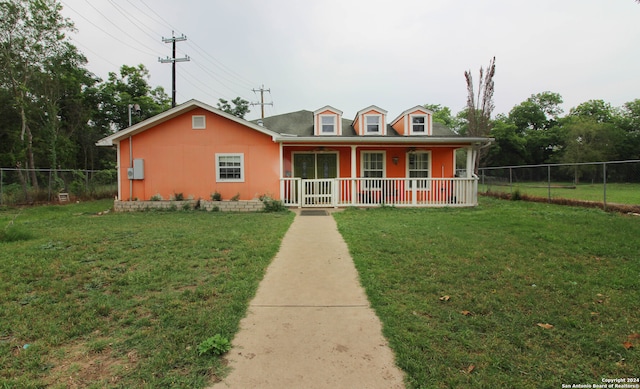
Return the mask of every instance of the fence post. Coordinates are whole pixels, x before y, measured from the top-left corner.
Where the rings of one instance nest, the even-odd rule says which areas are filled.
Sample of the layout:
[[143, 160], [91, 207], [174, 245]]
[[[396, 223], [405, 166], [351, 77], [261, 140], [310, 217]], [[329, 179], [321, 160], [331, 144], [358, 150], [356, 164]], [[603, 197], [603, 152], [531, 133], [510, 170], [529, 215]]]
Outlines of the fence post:
[[52, 170], [49, 170], [49, 174], [48, 191], [48, 201], [51, 201], [52, 199]]
[[606, 212], [607, 209], [607, 200], [606, 196], [607, 176], [606, 163], [607, 162], [603, 163], [603, 207]]
[[551, 200], [551, 166], [549, 165], [547, 165], [548, 181], [548, 201], [550, 204]]
[[509, 179], [510, 193], [513, 194], [513, 190], [512, 177], [512, 167], [509, 167]]

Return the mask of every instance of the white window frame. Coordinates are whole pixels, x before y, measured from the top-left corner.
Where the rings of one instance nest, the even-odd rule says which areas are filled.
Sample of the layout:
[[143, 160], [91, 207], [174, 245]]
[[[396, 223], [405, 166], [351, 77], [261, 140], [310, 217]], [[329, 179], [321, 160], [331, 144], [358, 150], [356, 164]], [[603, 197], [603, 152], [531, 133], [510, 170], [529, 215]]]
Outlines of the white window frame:
[[[215, 153], [216, 177], [216, 182], [245, 182], [245, 174], [244, 167], [245, 169], [244, 158], [244, 153]], [[225, 168], [225, 166], [221, 166], [221, 157], [235, 157], [239, 158], [240, 178], [231, 178], [221, 177], [221, 168]]]
[[[370, 151], [361, 151], [361, 178], [377, 178], [384, 179], [386, 176], [386, 151], [380, 150], [381, 151], [374, 150]], [[382, 155], [382, 177], [365, 177], [365, 171], [378, 171], [378, 169], [366, 169], [365, 162], [365, 155], [372, 155], [377, 154]], [[377, 183], [368, 181], [362, 186], [366, 189], [378, 190], [382, 188], [382, 182]]]
[[[406, 164], [407, 169], [406, 176], [409, 180], [409, 184], [408, 187], [411, 188], [412, 186], [412, 179], [423, 179], [432, 177], [432, 158], [431, 151], [416, 151], [407, 153], [406, 158], [407, 163]], [[411, 156], [418, 156], [416, 155], [426, 156], [428, 165], [426, 177], [412, 177], [410, 172], [424, 172], [424, 169], [411, 169], [411, 165], [410, 160]], [[417, 189], [424, 190], [431, 190], [430, 185], [423, 183], [418, 183]]]
[[195, 130], [199, 130], [206, 129], [206, 116], [204, 115], [192, 115], [192, 129]]
[[[411, 134], [418, 135], [428, 135], [428, 125], [429, 119], [428, 115], [424, 114], [417, 114], [413, 115], [410, 115], [409, 122], [410, 122], [411, 130], [410, 128]], [[414, 118], [421, 118], [425, 120], [422, 124], [417, 124], [413, 122]], [[424, 130], [420, 131], [415, 131], [415, 126], [422, 126]]]
[[[320, 128], [319, 131], [319, 135], [336, 135], [338, 131], [337, 115], [331, 115], [326, 114], [322, 115], [319, 115], [319, 124]], [[324, 118], [331, 119], [332, 121], [331, 126], [333, 127], [333, 131], [329, 132], [330, 131], [324, 131], [324, 127], [325, 125], [329, 126], [329, 123], [324, 123]]]
[[[364, 134], [367, 135], [377, 135], [382, 133], [382, 115], [380, 114], [368, 114], [364, 115]], [[370, 118], [377, 118], [377, 124], [378, 130], [376, 131], [369, 131], [369, 126], [368, 119]]]

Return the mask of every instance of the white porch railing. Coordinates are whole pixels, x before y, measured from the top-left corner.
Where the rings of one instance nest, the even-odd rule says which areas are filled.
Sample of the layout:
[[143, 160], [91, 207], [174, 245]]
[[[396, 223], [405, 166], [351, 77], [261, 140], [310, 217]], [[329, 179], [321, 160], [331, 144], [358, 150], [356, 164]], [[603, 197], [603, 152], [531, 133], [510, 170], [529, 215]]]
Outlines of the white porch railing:
[[382, 205], [414, 207], [469, 206], [477, 206], [477, 193], [478, 177], [471, 178], [430, 178], [426, 179], [414, 178], [342, 178], [305, 180], [298, 178], [287, 178], [281, 179], [281, 198], [285, 205], [303, 207], [335, 207], [358, 206], [378, 206]]

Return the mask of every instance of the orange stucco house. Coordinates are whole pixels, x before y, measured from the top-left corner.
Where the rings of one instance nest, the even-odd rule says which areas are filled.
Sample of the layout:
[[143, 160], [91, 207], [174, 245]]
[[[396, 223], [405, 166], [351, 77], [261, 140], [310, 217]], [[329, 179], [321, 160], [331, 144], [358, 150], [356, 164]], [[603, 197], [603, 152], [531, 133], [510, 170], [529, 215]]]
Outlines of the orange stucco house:
[[[369, 106], [359, 111], [354, 119], [344, 119], [340, 110], [327, 105], [315, 111], [301, 111], [250, 121], [239, 118], [196, 100], [192, 100], [100, 140], [96, 145], [117, 147], [118, 201], [145, 200], [157, 196], [168, 199], [178, 192], [189, 198], [209, 200], [216, 191], [225, 199], [236, 198], [250, 200], [265, 195], [281, 200], [288, 206], [309, 207], [367, 206], [384, 204], [398, 206], [473, 206], [477, 204], [477, 178], [471, 173], [478, 148], [488, 144], [492, 139], [460, 136], [432, 120], [432, 112], [420, 106], [413, 107], [392, 118], [381, 107]], [[459, 149], [466, 150], [466, 165], [456, 167], [455, 152]], [[465, 172], [461, 178], [455, 175], [456, 170]]]

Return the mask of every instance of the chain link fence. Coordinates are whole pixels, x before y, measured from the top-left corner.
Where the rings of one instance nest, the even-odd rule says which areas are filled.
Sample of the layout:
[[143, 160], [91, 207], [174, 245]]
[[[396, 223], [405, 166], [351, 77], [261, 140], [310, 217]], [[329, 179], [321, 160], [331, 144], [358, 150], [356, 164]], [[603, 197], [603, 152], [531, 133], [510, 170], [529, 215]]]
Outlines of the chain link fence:
[[521, 166], [489, 167], [479, 169], [479, 193], [508, 193], [511, 197], [524, 195], [535, 198], [544, 198], [550, 202], [560, 199], [600, 203], [606, 209], [608, 205], [623, 205], [640, 206], [640, 160], [629, 160], [592, 163], [529, 165]]
[[59, 169], [34, 169], [0, 168], [0, 205], [15, 205], [57, 202], [61, 200], [66, 201], [107, 198], [114, 198], [117, 193], [117, 170], [81, 170]]

